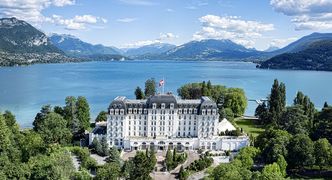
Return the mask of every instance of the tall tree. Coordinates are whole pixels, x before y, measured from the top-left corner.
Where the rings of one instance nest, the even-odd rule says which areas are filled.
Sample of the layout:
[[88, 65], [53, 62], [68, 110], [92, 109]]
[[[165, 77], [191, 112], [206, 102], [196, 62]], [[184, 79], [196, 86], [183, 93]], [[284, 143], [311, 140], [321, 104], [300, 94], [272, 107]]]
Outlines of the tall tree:
[[88, 103], [85, 97], [81, 96], [80, 95], [77, 99], [76, 103], [77, 113], [77, 117], [79, 121], [80, 127], [80, 129], [87, 130], [90, 126], [90, 108]]
[[324, 166], [325, 166], [329, 164], [329, 160], [332, 154], [331, 153], [331, 145], [327, 139], [325, 138], [317, 140], [314, 144], [314, 149], [315, 161], [316, 159], [315, 164], [319, 166], [321, 170]]
[[149, 164], [148, 159], [145, 154], [146, 153], [140, 152], [138, 151], [133, 159], [132, 158], [133, 164], [133, 169], [130, 174], [130, 180], [142, 180], [151, 179], [150, 175], [149, 175], [151, 170], [150, 167], [146, 166]]
[[311, 130], [310, 125], [308, 118], [305, 114], [301, 107], [301, 106], [296, 105], [298, 106], [288, 107], [287, 106], [286, 111], [284, 111], [278, 122], [278, 126], [282, 129], [285, 130], [294, 135], [299, 133], [308, 134], [310, 131]]
[[324, 108], [323, 108], [321, 112], [320, 111], [315, 119], [314, 129], [313, 134], [313, 138], [317, 140], [317, 139], [324, 138], [328, 139], [331, 144], [332, 142], [332, 107], [328, 106], [330, 107]]
[[295, 99], [294, 100], [294, 105], [300, 106], [304, 112], [304, 116], [305, 114], [308, 118], [309, 122], [309, 127], [310, 129], [313, 128], [314, 118], [316, 111], [314, 104], [311, 101], [309, 97], [305, 95], [300, 91], [297, 94]]
[[173, 157], [170, 149], [168, 149], [166, 153], [166, 157], [165, 161], [168, 172], [169, 171], [172, 169], [173, 169]]
[[152, 79], [148, 79], [145, 83], [145, 89], [144, 93], [146, 97], [152, 96], [156, 94], [156, 82], [154, 78], [150, 78]]
[[104, 137], [106, 136], [102, 137], [101, 141], [102, 151], [102, 155], [104, 156], [108, 156], [109, 154], [109, 148], [106, 137]]
[[39, 113], [38, 112], [35, 118], [33, 123], [34, 129], [34, 130], [38, 130], [40, 126], [40, 123], [44, 120], [45, 116], [51, 112], [52, 112], [52, 109], [50, 105], [46, 105], [42, 106], [42, 107]]
[[276, 163], [277, 163], [279, 167], [283, 177], [286, 177], [287, 173], [287, 165], [288, 165], [284, 157], [285, 156], [279, 155]]
[[135, 91], [136, 100], [137, 99], [144, 99], [144, 94], [141, 88], [138, 86]]
[[274, 125], [276, 125], [278, 120], [279, 120], [285, 108], [286, 104], [286, 88], [284, 83], [279, 83], [277, 79], [275, 79], [273, 85], [271, 89], [271, 93], [268, 101], [269, 103], [269, 115], [271, 120], [269, 121]]
[[302, 168], [305, 166], [312, 166], [315, 160], [314, 157], [314, 144], [312, 141], [307, 135], [303, 134], [296, 134], [291, 140], [288, 147], [288, 162], [291, 167], [298, 167]]
[[7, 152], [11, 145], [10, 137], [11, 133], [7, 125], [6, 124], [4, 117], [1, 114], [0, 117], [0, 156], [2, 156]]
[[80, 123], [77, 117], [77, 112], [76, 101], [77, 101], [75, 97], [71, 96], [67, 96], [65, 100], [65, 104], [66, 104], [64, 108], [65, 115], [64, 117], [67, 121], [68, 122], [67, 124], [73, 134], [77, 134], [80, 130]]
[[45, 142], [49, 144], [54, 143], [66, 144], [70, 142], [72, 137], [72, 136], [71, 132], [67, 128], [67, 124], [66, 120], [64, 120], [62, 116], [56, 113], [52, 112], [48, 114], [47, 114], [41, 123], [37, 131], [44, 140]]
[[108, 113], [105, 111], [101, 111], [98, 115], [95, 120], [95, 122], [103, 122], [107, 121], [107, 117]]
[[121, 171], [119, 164], [115, 163], [111, 162], [113, 163], [107, 163], [103, 166], [100, 168], [98, 168], [97, 173], [96, 179], [99, 180], [115, 180], [119, 179], [120, 175], [120, 171]]
[[265, 162], [266, 163], [271, 163], [276, 162], [280, 154], [281, 155], [287, 158], [288, 154], [288, 147], [291, 137], [291, 136], [287, 131], [281, 130], [276, 130], [271, 128], [264, 131], [263, 133], [258, 136], [256, 141], [255, 142], [255, 146], [256, 146], [261, 150], [261, 154], [262, 158]]

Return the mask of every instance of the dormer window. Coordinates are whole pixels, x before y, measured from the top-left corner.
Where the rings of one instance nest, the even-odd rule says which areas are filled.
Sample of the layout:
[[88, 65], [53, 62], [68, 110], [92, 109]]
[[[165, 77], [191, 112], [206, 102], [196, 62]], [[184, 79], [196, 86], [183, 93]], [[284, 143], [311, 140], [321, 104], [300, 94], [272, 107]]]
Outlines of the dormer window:
[[155, 109], [156, 109], [156, 103], [153, 103], [152, 108]]
[[165, 103], [162, 103], [161, 105], [161, 109], [165, 109]]
[[170, 109], [174, 109], [174, 103], [171, 103], [170, 105]]

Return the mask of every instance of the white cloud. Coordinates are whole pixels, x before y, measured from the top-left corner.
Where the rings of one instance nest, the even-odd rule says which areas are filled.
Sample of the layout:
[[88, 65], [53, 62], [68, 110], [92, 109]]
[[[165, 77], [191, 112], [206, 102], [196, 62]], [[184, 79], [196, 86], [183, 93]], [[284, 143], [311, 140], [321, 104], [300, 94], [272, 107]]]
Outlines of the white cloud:
[[270, 44], [270, 47], [278, 47], [280, 48], [284, 47], [292, 42], [293, 42], [299, 38], [296, 37], [290, 37], [292, 38], [278, 39], [273, 39]]
[[160, 33], [160, 35], [159, 40], [163, 41], [164, 40], [169, 40], [173, 39], [178, 38], [178, 35], [174, 35], [173, 33]]
[[31, 23], [39, 23], [44, 22], [45, 18], [42, 13], [43, 10], [51, 6], [63, 7], [64, 6], [69, 5], [73, 5], [75, 4], [75, 0], [0, 0], [0, 16], [5, 17], [16, 17], [20, 19], [25, 20]]
[[159, 37], [154, 40], [146, 40], [138, 41], [131, 43], [126, 44], [122, 47], [127, 48], [135, 48], [139, 47], [153, 44], [158, 43], [164, 43], [164, 42], [172, 40], [179, 37], [178, 35], [174, 35], [173, 33], [160, 33]]
[[63, 26], [67, 29], [74, 30], [85, 29], [88, 24], [106, 23], [108, 21], [105, 19], [100, 17], [96, 17], [92, 15], [77, 15], [71, 19], [66, 19], [58, 15], [54, 15], [50, 17], [44, 16], [42, 13], [43, 10], [52, 6], [61, 7], [75, 4], [75, 0], [0, 0], [0, 17], [15, 17], [26, 21], [35, 25], [39, 25], [42, 23], [52, 23]]
[[174, 10], [169, 8], [165, 10], [168, 12], [174, 12]]
[[269, 24], [263, 23], [256, 21], [251, 21], [243, 20], [236, 16], [224, 16], [206, 15], [199, 19], [202, 24], [202, 29], [194, 34], [193, 37], [194, 40], [210, 39], [229, 39], [235, 42], [243, 45], [247, 47], [252, 47], [255, 43], [255, 39], [262, 37], [262, 33], [274, 30], [274, 24]]
[[283, 14], [292, 18], [292, 23], [294, 23], [296, 30], [327, 30], [332, 29], [332, 0], [271, 0], [270, 3], [276, 12], [284, 13]]
[[116, 20], [119, 22], [125, 23], [129, 23], [132, 22], [136, 20], [136, 18], [121, 18]]
[[64, 26], [66, 29], [71, 30], [79, 30], [86, 29], [86, 26], [90, 24], [105, 23], [107, 22], [107, 20], [103, 18], [97, 17], [90, 15], [84, 15], [80, 16], [76, 15], [74, 18], [70, 19], [66, 19], [61, 16], [57, 15], [54, 15], [50, 18], [48, 18], [48, 21], [58, 25]]
[[75, 4], [75, 0], [53, 0], [53, 4], [56, 6], [61, 7], [68, 5], [74, 5]]
[[135, 5], [148, 6], [155, 5], [155, 3], [150, 0], [118, 0], [121, 1], [123, 3], [131, 5]]

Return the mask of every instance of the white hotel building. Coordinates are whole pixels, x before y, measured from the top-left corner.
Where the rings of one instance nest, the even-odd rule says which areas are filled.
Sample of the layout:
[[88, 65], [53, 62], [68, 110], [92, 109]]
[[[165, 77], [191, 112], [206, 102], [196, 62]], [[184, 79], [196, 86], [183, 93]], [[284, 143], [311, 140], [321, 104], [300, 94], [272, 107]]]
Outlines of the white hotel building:
[[[214, 150], [236, 150], [249, 145], [248, 137], [244, 136], [239, 137], [219, 136], [217, 135], [226, 128], [219, 125], [225, 126], [225, 122], [219, 124], [219, 118], [218, 109], [216, 103], [211, 100], [207, 97], [203, 97], [195, 100], [186, 100], [180, 99], [171, 94], [163, 94], [149, 97], [148, 99], [142, 100], [134, 100], [123, 97], [117, 97], [111, 103], [108, 110], [109, 113], [106, 125], [97, 125], [90, 135], [90, 144], [95, 137], [100, 138], [106, 136], [109, 146], [113, 146], [127, 150], [142, 150], [148, 148], [153, 148], [161, 150], [169, 148], [176, 148], [179, 150], [205, 149]], [[228, 122], [231, 131], [234, 127]]]

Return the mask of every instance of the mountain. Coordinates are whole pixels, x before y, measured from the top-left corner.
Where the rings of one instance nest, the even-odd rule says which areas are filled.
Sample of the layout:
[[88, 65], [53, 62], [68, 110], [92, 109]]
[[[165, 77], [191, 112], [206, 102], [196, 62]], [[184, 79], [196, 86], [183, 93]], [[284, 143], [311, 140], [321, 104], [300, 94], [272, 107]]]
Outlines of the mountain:
[[53, 45], [50, 41], [45, 34], [35, 28], [26, 22], [15, 18], [2, 18], [0, 21], [0, 51], [10, 53], [56, 53], [63, 54], [63, 52]]
[[155, 44], [147, 45], [137, 48], [132, 48], [128, 49], [125, 51], [125, 55], [132, 57], [143, 56], [147, 57], [148, 56], [158, 55], [166, 52], [176, 47], [175, 45], [164, 43], [153, 43]]
[[312, 34], [305, 36], [294, 42], [290, 44], [285, 47], [278, 50], [272, 52], [273, 55], [276, 55], [286, 53], [292, 53], [301, 51], [309, 47], [312, 43], [316, 41], [327, 40], [332, 40], [332, 33], [312, 33]]
[[54, 63], [61, 62], [76, 61], [76, 59], [66, 57], [63, 52], [56, 47], [52, 43], [44, 33], [38, 30], [28, 23], [24, 21], [13, 18], [0, 18], [0, 66], [26, 65], [36, 63]]
[[308, 70], [315, 70], [332, 71], [332, 40], [318, 40], [306, 45], [306, 48], [297, 52], [289, 53], [285, 53], [276, 56], [258, 65], [259, 68], [270, 69], [285, 69]]
[[275, 46], [271, 46], [269, 47], [265, 50], [263, 51], [266, 52], [272, 52], [280, 49], [280, 48]]
[[176, 47], [170, 50], [163, 54], [163, 58], [169, 59], [188, 60], [232, 60], [243, 59], [253, 57], [261, 53], [259, 51], [252, 49], [248, 49], [241, 45], [235, 43], [229, 40], [223, 40], [207, 39], [209, 40], [196, 41], [192, 41], [188, 43]]
[[100, 44], [94, 45], [91, 44], [83, 41], [76, 37], [71, 35], [67, 35], [51, 34], [50, 39], [54, 45], [63, 51], [68, 55], [72, 56], [79, 57], [94, 55], [111, 55], [109, 54], [115, 55], [122, 54], [116, 48], [110, 47], [105, 46]]

